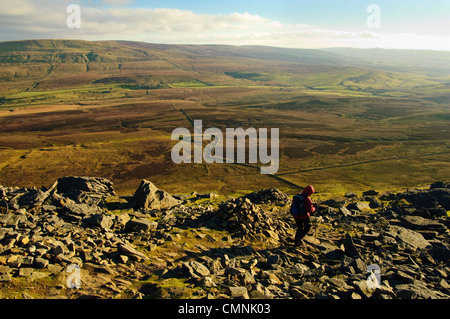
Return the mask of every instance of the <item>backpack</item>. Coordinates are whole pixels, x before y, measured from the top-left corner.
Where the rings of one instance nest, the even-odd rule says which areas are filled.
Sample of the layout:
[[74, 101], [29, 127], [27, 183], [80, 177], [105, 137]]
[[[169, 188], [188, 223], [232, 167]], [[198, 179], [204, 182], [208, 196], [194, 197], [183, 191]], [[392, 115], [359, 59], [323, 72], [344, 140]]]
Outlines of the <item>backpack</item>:
[[305, 197], [304, 197], [299, 194], [293, 197], [292, 204], [291, 203], [290, 213], [295, 217], [299, 217], [303, 216], [307, 214], [306, 208], [304, 203]]

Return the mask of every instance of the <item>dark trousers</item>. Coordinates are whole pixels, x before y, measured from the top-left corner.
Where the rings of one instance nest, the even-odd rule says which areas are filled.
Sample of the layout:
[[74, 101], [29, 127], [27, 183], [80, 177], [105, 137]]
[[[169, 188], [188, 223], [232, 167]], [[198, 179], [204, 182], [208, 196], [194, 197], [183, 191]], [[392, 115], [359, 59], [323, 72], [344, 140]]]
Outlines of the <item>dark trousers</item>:
[[295, 242], [299, 242], [307, 235], [310, 230], [312, 225], [311, 224], [310, 218], [303, 219], [299, 219], [295, 218], [296, 223], [298, 227], [297, 230], [295, 238]]

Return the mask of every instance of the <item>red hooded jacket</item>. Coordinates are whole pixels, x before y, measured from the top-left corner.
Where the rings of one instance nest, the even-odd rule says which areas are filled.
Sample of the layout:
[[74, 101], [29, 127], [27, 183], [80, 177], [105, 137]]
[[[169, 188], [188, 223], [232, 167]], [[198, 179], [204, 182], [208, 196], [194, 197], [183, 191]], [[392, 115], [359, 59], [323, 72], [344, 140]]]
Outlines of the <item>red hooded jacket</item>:
[[308, 214], [298, 217], [294, 217], [302, 220], [305, 219], [310, 218], [310, 214], [314, 213], [316, 208], [312, 205], [312, 202], [309, 196], [310, 196], [315, 193], [315, 190], [313, 186], [311, 185], [310, 185], [306, 187], [301, 194], [301, 196], [305, 197], [305, 198], [304, 202], [307, 213]]

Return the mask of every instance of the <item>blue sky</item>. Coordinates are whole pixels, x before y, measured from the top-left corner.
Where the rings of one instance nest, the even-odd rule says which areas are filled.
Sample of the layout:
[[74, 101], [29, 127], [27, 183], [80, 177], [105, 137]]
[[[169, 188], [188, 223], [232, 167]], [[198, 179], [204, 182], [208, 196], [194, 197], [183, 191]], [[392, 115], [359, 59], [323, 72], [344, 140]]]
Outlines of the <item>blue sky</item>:
[[[91, 40], [127, 40], [160, 43], [187, 43], [198, 44], [269, 45], [287, 47], [314, 48], [344, 46], [365, 48], [372, 47], [418, 49], [450, 50], [450, 0], [431, 0], [427, 1], [409, 0], [317, 0], [313, 1], [291, 0], [270, 1], [266, 0], [230, 0], [226, 1], [186, 0], [20, 0], [9, 1], [0, 0], [0, 40], [14, 40], [30, 38], [73, 38]], [[66, 21], [68, 14], [65, 8], [72, 3], [78, 4], [81, 10], [80, 14], [81, 28], [68, 28]], [[376, 4], [381, 11], [377, 18], [380, 23], [377, 27], [370, 27], [366, 21], [372, 15], [365, 10], [371, 4]]]
[[[356, 5], [350, 1], [301, 1], [295, 0], [273, 1], [262, 0], [260, 1], [241, 1], [237, 0], [223, 1], [209, 1], [205, 0], [199, 1], [182, 1], [178, 0], [166, 1], [161, 0], [151, 1], [144, 1], [135, 1], [134, 5], [143, 7], [148, 6], [153, 8], [164, 7], [191, 10], [197, 13], [210, 14], [229, 14], [235, 12], [246, 12], [286, 23], [304, 23], [324, 25], [329, 24], [331, 15], [336, 24], [346, 24], [353, 19], [348, 17], [356, 17], [359, 11], [364, 11], [366, 7], [363, 3]], [[342, 4], [337, 3], [342, 2]]]
[[365, 11], [368, 5], [373, 3], [379, 5], [383, 13], [384, 25], [401, 30], [416, 29], [416, 25], [430, 24], [430, 27], [439, 32], [443, 31], [450, 32], [449, 30], [442, 29], [436, 20], [450, 20], [450, 0], [374, 0], [370, 1], [358, 0], [316, 0], [312, 1], [292, 0], [282, 0], [276, 1], [270, 0], [235, 0], [221, 1], [195, 0], [191, 1], [181, 0], [123, 0], [127, 7], [142, 8], [172, 8], [192, 11], [199, 14], [229, 14], [235, 12], [247, 12], [285, 23], [302, 23], [326, 27], [343, 28], [362, 28], [366, 19]]

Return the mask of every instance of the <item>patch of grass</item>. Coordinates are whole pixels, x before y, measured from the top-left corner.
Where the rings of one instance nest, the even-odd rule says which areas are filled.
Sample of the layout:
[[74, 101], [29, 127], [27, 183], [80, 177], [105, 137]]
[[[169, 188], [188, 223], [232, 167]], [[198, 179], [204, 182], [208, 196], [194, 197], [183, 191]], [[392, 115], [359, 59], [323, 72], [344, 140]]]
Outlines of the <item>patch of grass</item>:
[[230, 76], [236, 79], [246, 79], [254, 81], [269, 81], [273, 79], [272, 75], [253, 72], [225, 72], [225, 74]]
[[174, 88], [201, 88], [210, 86], [210, 85], [204, 82], [198, 80], [194, 80], [192, 81], [181, 82], [171, 83], [169, 86], [169, 87]]
[[27, 295], [34, 299], [42, 299], [47, 298], [50, 296], [56, 296], [64, 291], [56, 289], [56, 286], [60, 284], [59, 279], [57, 276], [51, 274], [44, 278], [35, 280], [31, 282], [24, 277], [14, 277], [11, 282], [2, 283], [0, 286], [0, 295], [2, 299], [25, 299]]
[[[147, 280], [147, 281], [138, 283], [140, 284], [139, 290], [144, 294], [146, 299], [192, 299], [192, 297], [194, 290], [188, 287], [188, 283], [186, 283], [186, 279], [179, 279], [175, 278], [165, 279], [161, 279], [154, 275]], [[200, 288], [196, 288], [197, 290]]]

